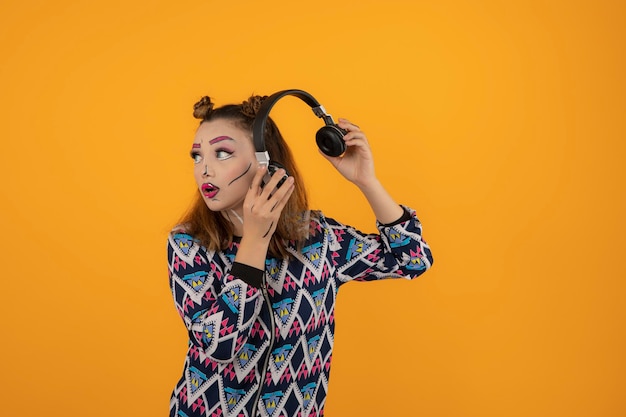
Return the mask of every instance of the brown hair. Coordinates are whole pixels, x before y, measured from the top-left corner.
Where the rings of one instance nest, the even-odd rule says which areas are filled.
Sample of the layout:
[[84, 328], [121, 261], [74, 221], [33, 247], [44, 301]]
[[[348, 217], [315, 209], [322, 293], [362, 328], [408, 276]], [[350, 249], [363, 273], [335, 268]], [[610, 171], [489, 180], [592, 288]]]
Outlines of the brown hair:
[[[309, 234], [309, 219], [308, 200], [304, 184], [299, 174], [292, 154], [275, 123], [268, 117], [265, 127], [265, 144], [268, 152], [274, 161], [281, 163], [294, 179], [294, 191], [282, 212], [276, 230], [271, 239], [268, 252], [271, 256], [283, 258], [291, 257], [285, 248], [287, 241], [293, 241], [300, 247]], [[189, 211], [179, 220], [182, 228], [210, 251], [225, 250], [232, 242], [233, 232], [232, 224], [218, 212], [211, 211], [207, 206], [199, 190]], [[229, 104], [216, 108], [207, 95], [194, 105], [194, 117], [201, 120], [200, 124], [218, 119], [229, 121], [235, 125], [249, 132], [251, 139], [254, 120], [262, 102], [267, 96], [253, 96], [240, 104]]]

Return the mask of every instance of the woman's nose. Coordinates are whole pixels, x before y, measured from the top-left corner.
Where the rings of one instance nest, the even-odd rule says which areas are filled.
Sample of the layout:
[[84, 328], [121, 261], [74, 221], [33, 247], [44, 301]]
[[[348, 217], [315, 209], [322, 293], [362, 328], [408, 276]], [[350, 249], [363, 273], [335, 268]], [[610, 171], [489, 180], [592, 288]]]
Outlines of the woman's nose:
[[209, 169], [208, 164], [205, 164], [203, 172], [203, 176], [206, 177], [211, 176], [213, 174], [212, 170]]

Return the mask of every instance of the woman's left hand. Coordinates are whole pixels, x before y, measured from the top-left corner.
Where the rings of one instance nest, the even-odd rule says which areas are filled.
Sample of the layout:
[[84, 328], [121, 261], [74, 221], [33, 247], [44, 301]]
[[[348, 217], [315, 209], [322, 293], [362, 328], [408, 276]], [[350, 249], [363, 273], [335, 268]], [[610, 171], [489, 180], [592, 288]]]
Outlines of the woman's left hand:
[[344, 137], [346, 147], [346, 151], [343, 155], [336, 157], [331, 157], [320, 152], [347, 180], [352, 182], [360, 188], [364, 187], [376, 180], [373, 157], [366, 135], [362, 132], [358, 126], [345, 119], [339, 118], [337, 125], [348, 132]]

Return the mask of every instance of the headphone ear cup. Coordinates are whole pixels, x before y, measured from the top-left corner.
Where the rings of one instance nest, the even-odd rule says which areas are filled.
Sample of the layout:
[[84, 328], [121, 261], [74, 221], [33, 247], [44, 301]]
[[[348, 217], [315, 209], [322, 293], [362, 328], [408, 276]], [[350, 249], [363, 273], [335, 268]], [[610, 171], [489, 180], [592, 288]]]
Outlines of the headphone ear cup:
[[319, 149], [326, 155], [334, 157], [342, 155], [346, 151], [346, 146], [343, 137], [346, 132], [342, 129], [335, 125], [326, 125], [319, 129], [316, 134], [316, 142]]
[[289, 174], [284, 166], [277, 162], [271, 161], [268, 166], [268, 169], [266, 173], [262, 182], [262, 187], [267, 184], [275, 172], [282, 168], [286, 172], [282, 179], [277, 184], [276, 188], [279, 188], [285, 181], [288, 178]]

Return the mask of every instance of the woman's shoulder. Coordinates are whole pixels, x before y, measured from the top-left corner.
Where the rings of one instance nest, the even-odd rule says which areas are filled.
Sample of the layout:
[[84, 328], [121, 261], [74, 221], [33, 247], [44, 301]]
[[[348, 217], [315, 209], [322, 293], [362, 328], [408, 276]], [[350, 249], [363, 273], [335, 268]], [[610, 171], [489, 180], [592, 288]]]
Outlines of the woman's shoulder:
[[188, 231], [189, 229], [188, 225], [183, 223], [184, 224], [178, 224], [171, 228], [169, 235], [182, 234], [188, 234]]
[[321, 234], [334, 232], [338, 229], [346, 227], [340, 222], [331, 217], [329, 217], [320, 210], [311, 210], [308, 221], [309, 227], [309, 238], [311, 238]]
[[317, 224], [319, 227], [328, 228], [343, 226], [343, 223], [331, 217], [328, 217], [323, 211], [319, 210], [310, 210], [310, 219], [309, 224], [313, 225]]
[[324, 214], [321, 210], [309, 210], [306, 214], [307, 219], [304, 219], [304, 222], [309, 225], [309, 229], [315, 227], [319, 227], [315, 225], [324, 225], [328, 222]]
[[193, 239], [193, 237], [187, 228], [183, 225], [175, 225], [169, 232], [167, 237], [169, 241], [170, 240], [178, 238], [185, 236], [190, 239]]
[[184, 224], [180, 224], [173, 227], [168, 234], [167, 241], [168, 241], [168, 245], [176, 247], [189, 248], [198, 244], [199, 243], [190, 232], [188, 227]]

